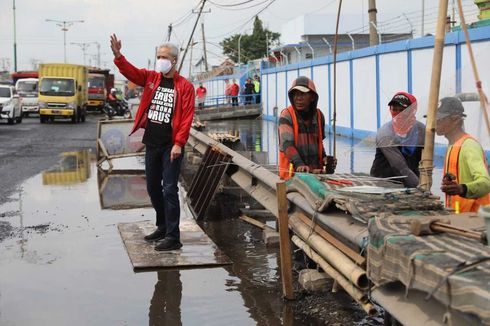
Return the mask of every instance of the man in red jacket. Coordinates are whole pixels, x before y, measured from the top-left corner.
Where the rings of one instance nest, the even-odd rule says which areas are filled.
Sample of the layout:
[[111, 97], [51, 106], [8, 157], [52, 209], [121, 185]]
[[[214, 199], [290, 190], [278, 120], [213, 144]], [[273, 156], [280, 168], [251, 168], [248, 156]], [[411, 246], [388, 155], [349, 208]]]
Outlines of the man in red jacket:
[[179, 224], [180, 220], [180, 207], [178, 191], [178, 181], [183, 153], [183, 148], [187, 141], [193, 118], [195, 98], [193, 85], [177, 73], [176, 68], [179, 52], [175, 45], [168, 43], [160, 46], [157, 51], [156, 71], [135, 68], [121, 53], [121, 42], [114, 33], [111, 37], [111, 48], [115, 57], [114, 62], [120, 71], [127, 79], [144, 88], [131, 133], [141, 128], [145, 129], [142, 142], [146, 145], [145, 168], [148, 192], [153, 206], [156, 212], [156, 230], [144, 239], [148, 241], [157, 241], [162, 240], [154, 249], [160, 251], [176, 250], [181, 248]]
[[238, 97], [240, 89], [239, 85], [237, 84], [235, 79], [233, 79], [233, 83], [231, 86], [230, 94], [232, 98], [232, 106], [238, 106]]

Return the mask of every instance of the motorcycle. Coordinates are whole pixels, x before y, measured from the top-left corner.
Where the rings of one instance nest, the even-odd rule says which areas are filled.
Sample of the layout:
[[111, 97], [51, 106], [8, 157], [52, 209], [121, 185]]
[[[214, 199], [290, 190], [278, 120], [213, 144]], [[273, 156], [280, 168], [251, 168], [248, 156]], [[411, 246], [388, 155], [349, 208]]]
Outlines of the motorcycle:
[[103, 109], [104, 113], [106, 114], [109, 119], [111, 119], [115, 116], [121, 116], [125, 118], [125, 119], [129, 119], [132, 118], [132, 115], [127, 103], [125, 100], [118, 100], [114, 101], [107, 101]]

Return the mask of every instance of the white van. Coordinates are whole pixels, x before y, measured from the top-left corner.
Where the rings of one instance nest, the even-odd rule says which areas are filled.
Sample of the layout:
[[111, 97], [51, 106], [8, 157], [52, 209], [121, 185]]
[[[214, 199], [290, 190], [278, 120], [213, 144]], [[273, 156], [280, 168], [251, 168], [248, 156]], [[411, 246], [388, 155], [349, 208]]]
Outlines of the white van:
[[16, 92], [15, 87], [8, 85], [0, 85], [0, 120], [7, 119], [8, 124], [20, 123], [22, 122], [21, 101], [19, 96]]
[[22, 115], [27, 116], [31, 113], [39, 113], [38, 90], [38, 78], [22, 78], [17, 81], [15, 87], [18, 93], [22, 99]]

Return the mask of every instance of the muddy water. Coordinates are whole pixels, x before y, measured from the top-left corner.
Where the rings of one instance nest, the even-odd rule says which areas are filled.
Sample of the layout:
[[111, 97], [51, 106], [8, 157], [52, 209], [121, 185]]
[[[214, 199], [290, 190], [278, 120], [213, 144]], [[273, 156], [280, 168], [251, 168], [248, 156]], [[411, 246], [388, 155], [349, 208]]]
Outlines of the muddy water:
[[[116, 227], [116, 223], [154, 219], [153, 211], [147, 208], [114, 210], [100, 208], [120, 203], [120, 198], [141, 204], [145, 201], [141, 180], [135, 183], [130, 194], [120, 192], [119, 181], [99, 198], [96, 166], [92, 163], [84, 168], [86, 172], [62, 177], [63, 165], [25, 181], [0, 209], [0, 325], [256, 325], [318, 325], [320, 321], [303, 312], [311, 308], [300, 306], [306, 304], [317, 310], [311, 299], [285, 305], [281, 298], [280, 278], [277, 250], [264, 248], [260, 231], [235, 219], [204, 222], [203, 226], [208, 234], [235, 264], [221, 268], [134, 273]], [[256, 120], [210, 124], [207, 130], [240, 130], [241, 143], [234, 145], [237, 149], [257, 152], [254, 158], [267, 164], [275, 164], [277, 145], [275, 125], [270, 122]], [[338, 172], [368, 172], [375, 149], [340, 138], [338, 145]], [[363, 320], [363, 313], [346, 297], [332, 297], [319, 305], [326, 309], [327, 322], [347, 325], [358, 323], [376, 325], [376, 321]], [[74, 163], [69, 160], [64, 165]]]
[[58, 168], [28, 179], [8, 201], [0, 207], [0, 223], [2, 238], [0, 242], [0, 325], [241, 325], [278, 325], [283, 323], [315, 325], [318, 321], [302, 316], [294, 316], [289, 308], [285, 310], [281, 297], [276, 251], [268, 252], [261, 242], [261, 233], [235, 220], [209, 225], [213, 238], [221, 239], [219, 245], [236, 264], [222, 268], [134, 273], [116, 228], [116, 223], [153, 219], [153, 213], [151, 209], [103, 210], [100, 205], [112, 197], [139, 197], [141, 187], [135, 187], [132, 194], [120, 193], [121, 186], [104, 193], [104, 200], [100, 201], [95, 167], [93, 162], [82, 175], [75, 178]]

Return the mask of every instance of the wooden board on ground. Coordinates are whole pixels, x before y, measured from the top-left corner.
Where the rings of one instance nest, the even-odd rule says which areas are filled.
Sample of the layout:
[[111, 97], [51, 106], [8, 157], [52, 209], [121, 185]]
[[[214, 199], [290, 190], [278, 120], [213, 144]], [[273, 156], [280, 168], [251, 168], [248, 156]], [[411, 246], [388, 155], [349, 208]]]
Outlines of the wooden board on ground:
[[144, 236], [154, 231], [155, 227], [153, 221], [143, 221], [128, 223], [122, 223], [118, 224], [118, 229], [133, 267], [134, 271], [164, 269], [197, 268], [219, 266], [227, 265], [232, 263], [228, 257], [222, 252], [192, 219], [181, 220], [180, 228], [181, 232], [181, 240], [183, 247], [179, 250], [164, 252], [154, 250], [155, 244], [149, 243], [144, 240]]

